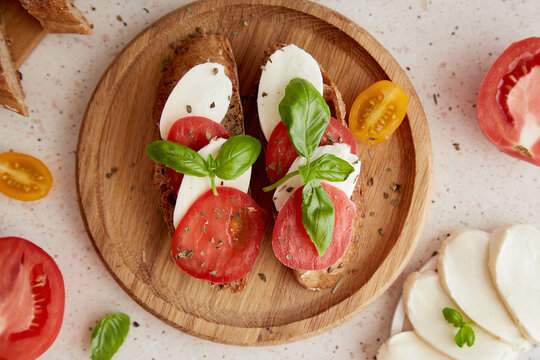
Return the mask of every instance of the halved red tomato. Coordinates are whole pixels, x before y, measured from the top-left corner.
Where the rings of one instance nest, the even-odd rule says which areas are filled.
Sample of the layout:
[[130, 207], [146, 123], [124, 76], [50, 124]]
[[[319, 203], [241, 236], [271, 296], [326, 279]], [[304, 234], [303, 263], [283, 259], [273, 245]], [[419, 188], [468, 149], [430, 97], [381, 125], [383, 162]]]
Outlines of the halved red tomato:
[[0, 153], [0, 192], [12, 198], [23, 201], [31, 201], [41, 199], [47, 195], [52, 185], [52, 176], [45, 164], [38, 159], [32, 156], [20, 153], [10, 152]]
[[320, 257], [316, 248], [306, 231], [302, 223], [302, 214], [301, 210], [302, 200], [302, 187], [297, 189], [278, 214], [275, 224], [272, 240], [272, 244], [275, 255], [285, 266], [295, 269], [304, 270], [319, 270], [327, 268], [336, 263], [345, 253], [351, 240], [352, 228], [356, 212], [355, 204], [351, 201], [343, 191], [331, 185], [323, 183], [322, 185], [329, 195], [335, 210], [335, 224], [331, 243], [322, 257]]
[[197, 278], [219, 283], [228, 283], [239, 279], [246, 275], [252, 267], [258, 254], [262, 237], [263, 225], [262, 210], [250, 196], [239, 190], [229, 187], [219, 187], [219, 196], [213, 196], [212, 189], [197, 198], [180, 221], [175, 232], [172, 245], [172, 254], [177, 265], [188, 274]]
[[540, 37], [532, 37], [512, 44], [497, 58], [488, 71], [481, 85], [477, 102], [477, 114], [479, 123], [484, 134], [490, 141], [502, 151], [510, 155], [533, 164], [540, 166]]
[[[198, 116], [191, 116], [179, 119], [171, 127], [167, 140], [175, 142], [186, 146], [196, 151], [198, 151], [209, 143], [212, 138], [229, 138], [229, 132], [220, 124], [207, 118]], [[169, 168], [166, 168], [166, 172], [170, 179], [170, 184], [176, 195], [177, 193], [184, 175]]]
[[[270, 183], [274, 183], [286, 174], [291, 165], [298, 156], [290, 140], [286, 126], [281, 121], [273, 131], [269, 140], [266, 153], [266, 170]], [[329, 145], [336, 143], [344, 143], [349, 145], [353, 154], [357, 155], [358, 145], [353, 135], [347, 127], [340, 123], [337, 119], [331, 118], [318, 146]]]
[[53, 259], [44, 251], [34, 244], [24, 239], [16, 237], [5, 237], [0, 239], [0, 359], [19, 360], [31, 360], [35, 359], [48, 349], [56, 338], [62, 324], [65, 298], [63, 278]]

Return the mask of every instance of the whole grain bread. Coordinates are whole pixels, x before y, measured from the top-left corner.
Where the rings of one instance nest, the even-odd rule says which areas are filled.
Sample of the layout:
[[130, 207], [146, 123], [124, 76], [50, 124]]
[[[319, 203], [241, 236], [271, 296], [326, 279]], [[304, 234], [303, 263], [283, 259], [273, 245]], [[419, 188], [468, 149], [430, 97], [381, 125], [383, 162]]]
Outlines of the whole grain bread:
[[[183, 75], [196, 65], [208, 62], [218, 63], [224, 66], [226, 74], [232, 82], [232, 93], [229, 108], [221, 124], [233, 135], [244, 134], [244, 123], [242, 107], [239, 92], [238, 76], [236, 64], [229, 41], [222, 35], [205, 35], [201, 34], [184, 42], [174, 50], [174, 54], [169, 55], [163, 62], [163, 73], [159, 81], [153, 113], [153, 121], [156, 125], [154, 139], [160, 139], [159, 122], [165, 104], [170, 94]], [[166, 173], [165, 166], [154, 162], [153, 173], [153, 182], [158, 188], [161, 195], [161, 206], [163, 217], [172, 238], [175, 231], [173, 221], [173, 215], [176, 202], [176, 195], [169, 183], [169, 178]], [[228, 289], [234, 292], [242, 291], [247, 284], [246, 277], [234, 282], [225, 284], [211, 284], [219, 289]]]
[[72, 0], [19, 0], [23, 7], [34, 17], [39, 21], [46, 32], [51, 33], [68, 33], [91, 34], [93, 25], [89, 23], [80, 10], [74, 6]]
[[20, 81], [20, 74], [14, 66], [4, 31], [3, 16], [0, 11], [0, 104], [9, 109], [15, 111], [24, 116], [28, 116], [27, 108], [24, 102], [24, 98], [25, 96]]
[[[337, 262], [327, 269], [307, 271], [305, 270], [292, 270], [295, 277], [299, 284], [309, 290], [318, 290], [334, 288], [341, 277], [347, 270], [347, 266], [356, 254], [359, 248], [358, 239], [360, 237], [354, 236], [344, 256]], [[343, 124], [347, 127], [346, 114], [346, 106], [339, 90], [320, 63], [319, 66], [323, 79], [323, 97], [330, 107], [332, 115]], [[362, 185], [362, 173], [361, 171], [355, 190], [353, 194], [352, 199], [356, 206], [356, 219], [364, 217], [364, 201]], [[276, 51], [288, 45], [286, 44], [278, 43], [270, 46], [265, 50], [261, 59], [261, 69], [265, 65], [272, 54]]]

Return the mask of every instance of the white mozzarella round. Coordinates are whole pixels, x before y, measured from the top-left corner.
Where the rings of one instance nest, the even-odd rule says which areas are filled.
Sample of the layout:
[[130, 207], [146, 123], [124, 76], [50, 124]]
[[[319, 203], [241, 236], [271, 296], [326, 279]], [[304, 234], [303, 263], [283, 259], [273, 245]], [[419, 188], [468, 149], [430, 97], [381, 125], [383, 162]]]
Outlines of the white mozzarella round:
[[380, 347], [376, 357], [377, 360], [429, 360], [450, 360], [450, 358], [436, 350], [411, 331], [399, 333], [390, 338]]
[[[184, 176], [179, 189], [173, 217], [174, 224], [175, 228], [186, 213], [195, 200], [204, 193], [211, 189], [210, 177], [199, 177], [186, 175]], [[247, 193], [249, 186], [251, 175], [251, 166], [247, 171], [234, 180], [223, 180], [217, 177], [215, 178], [215, 182], [219, 194], [219, 187], [222, 186], [232, 187]], [[215, 158], [226, 139], [221, 138], [211, 141], [208, 145], [199, 150], [199, 154], [206, 160], [210, 153]]]
[[[360, 159], [355, 155], [350, 152], [350, 145], [343, 143], [335, 143], [332, 145], [328, 145], [317, 147], [312, 156], [311, 160], [312, 162], [325, 154], [332, 154], [348, 162], [354, 167], [354, 171], [350, 174], [346, 180], [341, 182], [333, 182], [321, 180], [321, 183], [327, 183], [336, 187], [346, 193], [349, 198], [351, 197], [360, 173], [361, 165]], [[279, 212], [289, 198], [298, 188], [302, 186], [300, 175], [296, 175], [286, 181], [280, 186], [276, 190], [273, 197], [274, 205]], [[302, 157], [297, 157], [288, 171], [287, 174], [297, 170], [300, 165], [306, 165], [306, 159]]]
[[495, 230], [490, 236], [489, 263], [491, 274], [499, 294], [525, 337], [535, 343], [540, 344], [540, 281], [538, 277], [540, 273], [540, 230], [530, 225], [514, 225]]
[[189, 116], [197, 116], [206, 117], [220, 124], [228, 110], [232, 93], [232, 83], [225, 73], [225, 69], [223, 65], [216, 63], [203, 63], [195, 66], [185, 73], [183, 77], [179, 80], [169, 96], [164, 106], [160, 120], [160, 134], [163, 139], [167, 139], [171, 127], [178, 119]]
[[467, 360], [507, 360], [516, 358], [517, 354], [510, 345], [496, 339], [476, 325], [472, 325], [475, 333], [475, 341], [473, 346], [469, 347], [465, 345], [461, 348], [456, 345], [454, 338], [458, 330], [451, 324], [447, 322], [442, 313], [443, 308], [449, 307], [460, 311], [464, 320], [469, 323], [469, 319], [451, 299], [445, 292], [442, 286], [437, 272], [430, 270], [420, 273], [411, 273], [404, 284], [403, 296], [407, 315], [415, 331], [422, 339], [441, 352], [454, 359]]
[[275, 127], [281, 120], [279, 112], [279, 104], [284, 96], [286, 87], [293, 78], [302, 78], [310, 82], [322, 95], [323, 93], [323, 78], [317, 61], [307, 52], [293, 44], [292, 44], [279, 49], [271, 55], [268, 61], [263, 67], [259, 85], [257, 102], [260, 125], [266, 139], [268, 141]]
[[489, 233], [477, 230], [464, 230], [454, 233], [446, 239], [441, 248], [438, 267], [438, 271], [441, 276], [442, 285], [450, 296], [465, 313], [477, 324], [496, 337], [510, 344], [518, 351], [526, 351], [532, 346], [521, 335], [501, 300], [492, 281], [488, 265], [489, 239]]

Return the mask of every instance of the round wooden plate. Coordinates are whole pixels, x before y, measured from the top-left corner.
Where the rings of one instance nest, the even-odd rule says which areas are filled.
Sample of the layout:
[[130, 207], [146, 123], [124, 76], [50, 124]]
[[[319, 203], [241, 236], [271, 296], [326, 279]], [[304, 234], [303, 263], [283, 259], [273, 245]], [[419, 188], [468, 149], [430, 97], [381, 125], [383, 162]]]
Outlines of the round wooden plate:
[[[373, 302], [395, 279], [410, 258], [425, 223], [432, 186], [432, 152], [427, 123], [419, 100], [406, 74], [384, 48], [364, 30], [343, 16], [327, 8], [307, 1], [289, 0], [213, 0], [193, 3], [168, 14], [146, 29], [128, 45], [105, 72], [90, 101], [81, 127], [76, 163], [78, 191], [82, 214], [91, 239], [109, 271], [127, 293], [146, 309], [167, 323], [190, 334], [219, 342], [242, 345], [267, 345], [293, 341], [323, 332], [344, 322]], [[205, 282], [190, 277], [176, 267], [170, 254], [171, 241], [160, 212], [159, 196], [151, 181], [152, 164], [145, 154], [145, 147], [153, 140], [155, 125], [152, 121], [154, 98], [163, 63], [179, 40], [197, 32], [221, 32], [229, 38], [237, 61], [242, 95], [248, 99], [256, 90], [256, 76], [264, 48], [273, 43], [295, 43], [313, 55], [323, 66], [337, 85], [349, 107], [358, 93], [379, 79], [389, 79], [405, 90], [409, 97], [407, 118], [390, 140], [375, 147], [360, 143], [359, 150], [365, 181], [356, 186], [363, 187], [366, 204], [365, 217], [357, 216], [353, 238], [359, 240], [361, 250], [349, 266], [339, 289], [316, 292], [304, 289], [295, 281], [292, 272], [280, 264], [272, 253], [271, 238], [273, 226], [271, 196], [260, 191], [266, 180], [264, 175], [253, 176], [251, 187], [253, 197], [268, 210], [260, 254], [248, 277], [248, 286], [244, 291], [234, 294], [211, 287]], [[258, 127], [250, 114], [246, 114], [246, 127], [252, 131]]]

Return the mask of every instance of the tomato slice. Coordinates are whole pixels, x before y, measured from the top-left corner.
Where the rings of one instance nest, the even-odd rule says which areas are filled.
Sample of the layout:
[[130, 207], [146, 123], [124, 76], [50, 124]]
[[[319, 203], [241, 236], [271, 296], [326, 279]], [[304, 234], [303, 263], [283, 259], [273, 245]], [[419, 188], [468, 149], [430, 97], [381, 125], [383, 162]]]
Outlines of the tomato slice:
[[211, 190], [206, 192], [196, 199], [179, 223], [173, 238], [172, 253], [176, 263], [182, 270], [194, 277], [218, 283], [226, 283], [238, 280], [247, 274], [252, 267], [258, 254], [262, 237], [263, 225], [262, 210], [250, 196], [239, 190], [229, 187], [218, 187], [219, 196], [214, 196]]
[[59, 269], [52, 258], [44, 251], [34, 244], [24, 239], [16, 237], [5, 237], [0, 239], [0, 304], [0, 359], [19, 360], [35, 359], [48, 349], [57, 337], [63, 319], [65, 295], [63, 279]]
[[32, 201], [40, 199], [47, 195], [52, 185], [52, 176], [48, 168], [38, 159], [32, 156], [20, 153], [10, 152], [0, 153], [0, 192], [9, 197], [23, 201]]
[[502, 151], [512, 156], [540, 166], [540, 102], [538, 96], [540, 92], [540, 37], [532, 37], [512, 44], [497, 58], [488, 71], [481, 85], [477, 102], [477, 114], [479, 123], [485, 136]]
[[387, 140], [391, 135], [399, 126], [403, 120], [406, 114], [408, 102], [408, 98], [405, 92], [396, 85], [386, 79], [375, 83], [358, 95], [353, 104], [349, 116], [349, 126], [356, 139], [360, 141], [375, 145]]
[[[229, 134], [225, 127], [218, 123], [208, 118], [197, 116], [191, 116], [179, 119], [171, 127], [167, 140], [175, 142], [186, 146], [196, 151], [198, 151], [209, 143], [212, 138], [229, 138]], [[169, 183], [173, 189], [176, 196], [181, 183], [184, 175], [169, 168], [166, 168], [166, 172], [170, 179]]]
[[[298, 156], [290, 140], [286, 126], [281, 121], [273, 131], [269, 140], [266, 153], [266, 171], [270, 183], [274, 183], [286, 174], [291, 165]], [[331, 118], [319, 145], [330, 145], [334, 143], [345, 143], [349, 145], [353, 154], [357, 155], [358, 146], [357, 142], [349, 129], [336, 119]]]
[[301, 208], [303, 187], [297, 189], [278, 214], [275, 224], [272, 240], [273, 249], [276, 256], [285, 266], [300, 270], [319, 270], [327, 268], [336, 263], [345, 253], [351, 240], [352, 228], [356, 212], [355, 204], [351, 201], [343, 191], [331, 185], [323, 183], [322, 185], [329, 195], [334, 206], [335, 212], [335, 225], [331, 244], [321, 258], [302, 223], [302, 215]]

